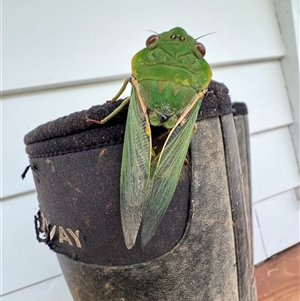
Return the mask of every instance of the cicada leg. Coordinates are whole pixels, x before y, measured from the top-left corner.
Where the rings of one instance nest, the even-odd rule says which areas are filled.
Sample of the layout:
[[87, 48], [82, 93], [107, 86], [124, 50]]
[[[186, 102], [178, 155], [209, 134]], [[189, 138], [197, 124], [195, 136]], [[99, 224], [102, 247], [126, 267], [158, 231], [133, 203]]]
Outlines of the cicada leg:
[[130, 99], [130, 97], [126, 97], [128, 98], [125, 98], [119, 106], [111, 113], [106, 117], [100, 121], [99, 120], [99, 124], [104, 124], [113, 117], [117, 115], [124, 107], [125, 106], [129, 103]]
[[[99, 124], [103, 125], [104, 124], [109, 120], [115, 116], [129, 103], [130, 99], [130, 97], [126, 97], [122, 102], [115, 110], [106, 117], [100, 121], [98, 120], [88, 118], [87, 117], [86, 122]], [[128, 78], [126, 78], [122, 86], [116, 95], [112, 98], [111, 102], [116, 102], [121, 95], [124, 91], [126, 87], [130, 81], [130, 77]]]
[[129, 78], [126, 78], [123, 84], [117, 94], [113, 97], [111, 101], [114, 102], [118, 100], [118, 99], [124, 91], [126, 88], [126, 87], [130, 81], [131, 77], [127, 77]]

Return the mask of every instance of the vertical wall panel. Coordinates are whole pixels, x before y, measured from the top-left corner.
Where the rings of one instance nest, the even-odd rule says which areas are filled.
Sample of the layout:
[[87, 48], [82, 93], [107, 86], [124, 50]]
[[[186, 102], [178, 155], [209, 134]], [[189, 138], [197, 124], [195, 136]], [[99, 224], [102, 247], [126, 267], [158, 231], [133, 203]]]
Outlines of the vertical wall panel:
[[235, 0], [219, 1], [204, 0], [168, 1], [153, 0], [148, 2], [134, 0], [122, 1], [118, 0], [106, 1], [59, 0], [45, 1], [28, 0], [24, 1], [12, 0], [3, 0], [3, 15], [3, 90], [12, 90], [45, 85], [60, 85], [67, 82], [86, 81], [96, 78], [109, 78], [126, 74], [130, 71], [130, 61], [133, 55], [145, 45], [145, 40], [151, 33], [145, 31], [150, 29], [160, 33], [178, 25], [184, 28], [191, 34], [196, 37], [216, 30], [217, 34], [201, 39], [208, 49], [207, 56], [209, 62], [217, 64], [230, 64], [237, 61], [242, 62], [270, 57], [282, 57], [284, 53], [272, 0], [249, 0], [239, 1]]
[[2, 215], [1, 236], [2, 260], [1, 264], [2, 272], [2, 291], [0, 295], [8, 293], [44, 280], [57, 275], [62, 274], [54, 252], [50, 251], [48, 247], [43, 244], [37, 242], [35, 237], [34, 220], [34, 216], [38, 210], [38, 204], [35, 192], [27, 195], [2, 202]]
[[300, 210], [299, 203], [297, 200], [294, 189], [290, 191], [280, 194], [271, 198], [255, 204], [255, 210], [259, 221], [260, 229], [268, 257], [269, 257], [299, 242], [300, 232], [299, 224]]
[[11, 293], [4, 296], [1, 298], [0, 296], [0, 301], [74, 301], [70, 293], [67, 285], [63, 276], [61, 275], [31, 286]]

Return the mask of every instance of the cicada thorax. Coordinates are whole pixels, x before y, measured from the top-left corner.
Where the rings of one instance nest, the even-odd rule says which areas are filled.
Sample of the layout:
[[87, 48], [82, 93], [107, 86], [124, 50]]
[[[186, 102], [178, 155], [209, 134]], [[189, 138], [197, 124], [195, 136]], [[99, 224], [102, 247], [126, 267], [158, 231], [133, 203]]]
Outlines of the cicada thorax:
[[209, 65], [203, 58], [204, 52], [199, 50], [199, 43], [189, 36], [181, 28], [177, 28], [169, 32], [151, 37], [146, 42], [147, 47], [142, 50], [135, 55], [132, 60], [132, 75], [138, 81], [142, 99], [147, 107], [150, 124], [154, 126], [162, 126], [170, 130], [175, 125], [178, 118], [188, 105], [194, 98], [196, 94], [207, 87], [211, 78], [211, 70]]
[[177, 83], [183, 86], [192, 87], [197, 93], [207, 87], [211, 79], [212, 73], [209, 65], [203, 57], [204, 51], [199, 48], [199, 43], [189, 36], [184, 36], [180, 35], [180, 31], [175, 31], [171, 32], [166, 32], [157, 36], [154, 42], [150, 39], [150, 43], [146, 42], [147, 47], [138, 52], [132, 59], [132, 75], [140, 82], [144, 80], [163, 81], [167, 81], [171, 83]]
[[139, 87], [144, 101], [147, 107], [147, 111], [149, 118], [150, 124], [153, 126], [162, 126], [168, 129], [173, 128], [178, 118], [190, 102], [195, 96], [197, 92], [191, 87], [182, 85], [178, 83], [168, 80], [143, 80], [139, 82]]

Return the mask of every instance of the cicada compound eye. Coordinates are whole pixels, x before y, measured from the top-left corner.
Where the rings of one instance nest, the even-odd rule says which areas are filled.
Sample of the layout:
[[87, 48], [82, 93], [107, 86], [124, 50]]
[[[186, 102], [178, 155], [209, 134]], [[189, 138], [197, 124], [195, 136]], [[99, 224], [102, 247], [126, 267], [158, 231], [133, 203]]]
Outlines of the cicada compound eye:
[[201, 43], [198, 42], [196, 45], [196, 49], [199, 51], [203, 58], [205, 56], [206, 52], [205, 46]]
[[146, 46], [148, 47], [157, 41], [158, 37], [157, 35], [151, 35], [146, 41]]

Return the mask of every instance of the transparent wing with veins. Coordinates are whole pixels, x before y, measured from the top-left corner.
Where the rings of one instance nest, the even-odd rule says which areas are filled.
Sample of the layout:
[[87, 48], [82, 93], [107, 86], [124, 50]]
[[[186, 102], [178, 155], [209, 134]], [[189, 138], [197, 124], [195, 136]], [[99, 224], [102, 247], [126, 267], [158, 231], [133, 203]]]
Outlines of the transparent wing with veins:
[[148, 198], [146, 191], [146, 187], [150, 177], [150, 165], [152, 145], [151, 144], [151, 132], [148, 117], [146, 111], [146, 107], [142, 100], [138, 99], [136, 94], [136, 90], [133, 86], [129, 107], [126, 126], [123, 150], [123, 154], [121, 170], [120, 189], [120, 199], [121, 215], [123, 231], [126, 246], [129, 250], [134, 246], [141, 223], [146, 201]]
[[198, 99], [198, 100], [184, 118], [170, 133], [161, 152], [151, 163], [151, 176], [148, 182], [146, 191], [149, 191], [148, 200], [145, 209], [142, 222], [142, 246], [144, 247], [151, 239], [159, 225], [168, 207], [177, 186], [184, 162], [193, 134], [198, 112], [202, 101]]

